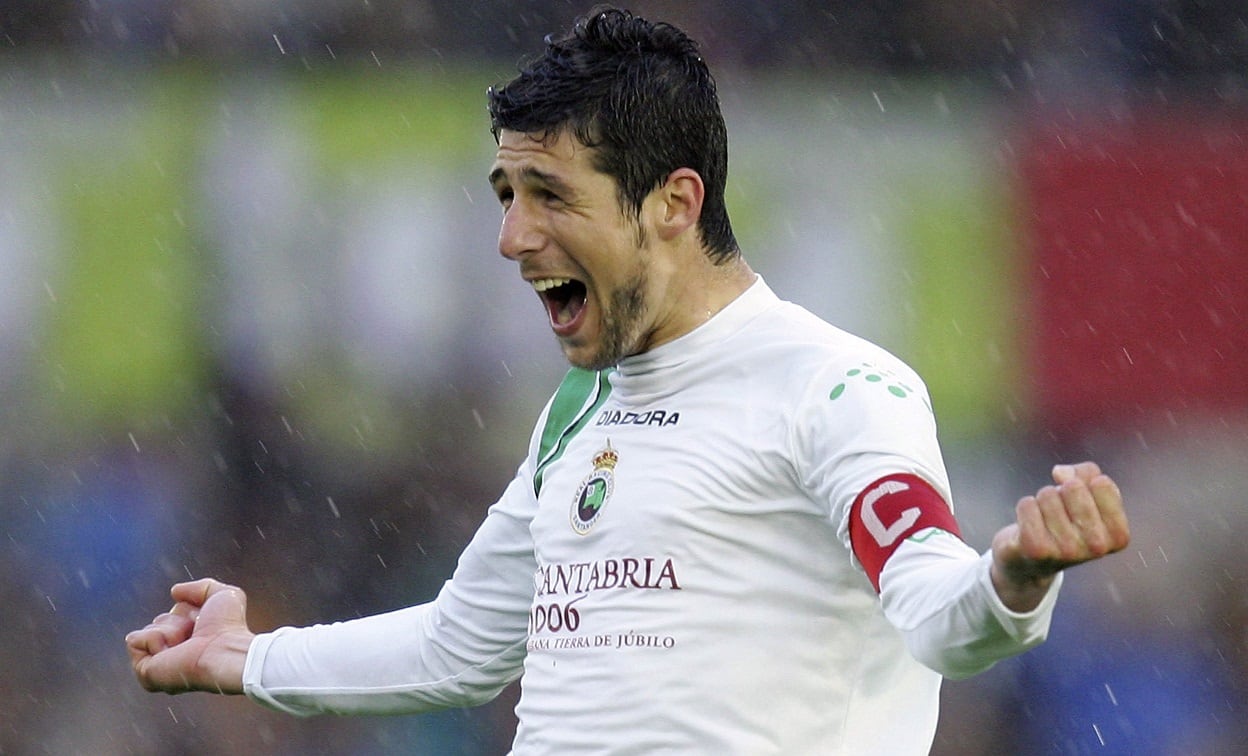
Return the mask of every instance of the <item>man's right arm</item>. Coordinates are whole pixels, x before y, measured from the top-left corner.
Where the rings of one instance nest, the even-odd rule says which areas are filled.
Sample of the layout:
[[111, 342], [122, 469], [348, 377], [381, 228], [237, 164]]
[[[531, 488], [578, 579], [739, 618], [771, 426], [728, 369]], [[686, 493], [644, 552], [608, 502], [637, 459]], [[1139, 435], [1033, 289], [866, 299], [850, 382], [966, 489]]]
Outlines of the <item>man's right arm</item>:
[[491, 699], [521, 674], [536, 565], [529, 528], [533, 503], [529, 478], [521, 473], [511, 483], [462, 554], [454, 574], [433, 602], [384, 614], [328, 625], [283, 629], [257, 636], [247, 657], [242, 683], [248, 696], [271, 707], [297, 715], [327, 712], [351, 714], [413, 713], [443, 708], [481, 704]]
[[246, 598], [241, 589], [208, 579], [173, 586], [174, 607], [125, 639], [139, 683], [150, 691], [242, 693], [273, 708], [299, 715], [323, 712], [354, 713], [407, 713], [486, 702], [519, 676], [523, 662], [536, 563], [528, 524], [535, 506], [528, 472], [516, 476], [461, 556], [454, 574], [432, 603], [350, 621], [253, 635], [245, 622]]

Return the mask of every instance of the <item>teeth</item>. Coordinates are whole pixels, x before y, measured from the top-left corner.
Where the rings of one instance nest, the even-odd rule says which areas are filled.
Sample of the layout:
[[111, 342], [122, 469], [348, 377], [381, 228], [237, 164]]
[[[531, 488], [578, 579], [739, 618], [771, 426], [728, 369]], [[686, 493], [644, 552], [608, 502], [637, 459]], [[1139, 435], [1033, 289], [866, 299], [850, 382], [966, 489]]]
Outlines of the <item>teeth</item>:
[[539, 293], [560, 286], [570, 283], [571, 278], [547, 278], [535, 280], [532, 283], [533, 288]]

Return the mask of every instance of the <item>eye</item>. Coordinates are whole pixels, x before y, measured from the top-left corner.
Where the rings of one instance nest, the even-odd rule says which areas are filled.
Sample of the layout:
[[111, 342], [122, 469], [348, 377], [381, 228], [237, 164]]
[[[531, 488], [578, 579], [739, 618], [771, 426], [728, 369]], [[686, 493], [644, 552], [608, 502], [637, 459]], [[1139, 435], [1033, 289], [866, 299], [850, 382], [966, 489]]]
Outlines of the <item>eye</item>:
[[510, 206], [514, 197], [512, 190], [508, 188], [497, 190], [497, 199], [505, 212]]
[[545, 188], [536, 190], [537, 197], [543, 202], [548, 204], [552, 204], [562, 202], [561, 197], [550, 190]]

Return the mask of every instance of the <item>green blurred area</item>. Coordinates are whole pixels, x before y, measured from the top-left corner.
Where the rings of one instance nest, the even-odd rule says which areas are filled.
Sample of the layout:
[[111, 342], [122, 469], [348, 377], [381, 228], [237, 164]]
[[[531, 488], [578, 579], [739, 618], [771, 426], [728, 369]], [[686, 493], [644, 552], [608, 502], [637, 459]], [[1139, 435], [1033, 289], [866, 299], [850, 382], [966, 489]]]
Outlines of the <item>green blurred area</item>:
[[944, 434], [979, 437], [1011, 430], [1023, 415], [1021, 387], [1026, 294], [1017, 280], [1019, 243], [1010, 233], [1008, 200], [1003, 187], [991, 177], [972, 171], [959, 182], [956, 168], [938, 180], [929, 179], [904, 189], [909, 213], [896, 221], [908, 258], [908, 287], [903, 296], [914, 310], [907, 328], [911, 347], [907, 358], [928, 383]]
[[[36, 119], [35, 147], [42, 156], [55, 245], [39, 255], [52, 260], [32, 379], [39, 413], [63, 432], [121, 431], [160, 426], [198, 401], [210, 360], [204, 308], [211, 305], [219, 255], [198, 194], [205, 177], [205, 144], [228, 123], [220, 103], [228, 83], [195, 69], [175, 67], [128, 79], [125, 88], [105, 88], [107, 105], [86, 104], [83, 111], [102, 111], [98, 124], [61, 124], [50, 116]], [[482, 95], [471, 74], [453, 74], [443, 69], [285, 76], [267, 108], [307, 143], [322, 193], [330, 197], [381, 172], [432, 170], [470, 161], [485, 134]]]
[[55, 278], [46, 285], [51, 296], [42, 348], [44, 378], [35, 381], [50, 417], [62, 427], [146, 427], [181, 410], [198, 395], [203, 361], [199, 300], [205, 272], [190, 222], [193, 184], [207, 103], [206, 92], [175, 75], [146, 82], [123, 118], [98, 140], [68, 141], [51, 133], [53, 207], [60, 232]]
[[390, 170], [420, 170], [459, 165], [474, 158], [482, 138], [489, 139], [482, 73], [465, 69], [413, 68], [379, 71], [345, 70], [293, 78], [286, 105], [292, 112], [292, 126], [305, 132], [316, 146], [315, 159], [336, 177]]

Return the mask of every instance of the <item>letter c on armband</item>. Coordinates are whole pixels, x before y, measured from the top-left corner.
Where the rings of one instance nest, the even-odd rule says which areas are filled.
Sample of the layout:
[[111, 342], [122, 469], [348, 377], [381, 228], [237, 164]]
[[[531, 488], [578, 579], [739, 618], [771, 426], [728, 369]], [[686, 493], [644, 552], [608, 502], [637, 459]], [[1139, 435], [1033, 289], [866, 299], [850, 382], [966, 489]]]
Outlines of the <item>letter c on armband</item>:
[[960, 532], [951, 509], [939, 492], [928, 482], [917, 476], [909, 474], [896, 474], [879, 479], [864, 489], [852, 506], [850, 517], [850, 539], [854, 554], [875, 587], [879, 591], [879, 577], [887, 560], [905, 538], [923, 529], [938, 528], [959, 537]]

